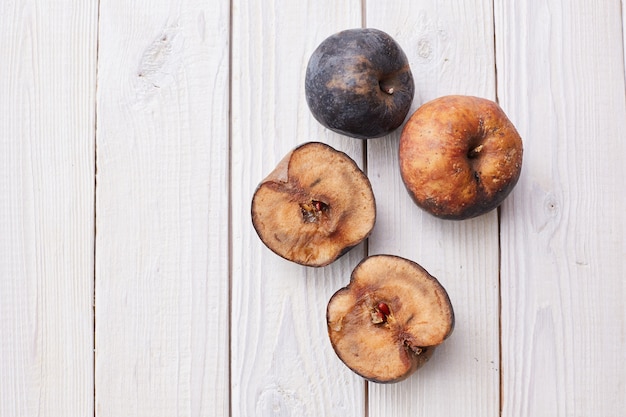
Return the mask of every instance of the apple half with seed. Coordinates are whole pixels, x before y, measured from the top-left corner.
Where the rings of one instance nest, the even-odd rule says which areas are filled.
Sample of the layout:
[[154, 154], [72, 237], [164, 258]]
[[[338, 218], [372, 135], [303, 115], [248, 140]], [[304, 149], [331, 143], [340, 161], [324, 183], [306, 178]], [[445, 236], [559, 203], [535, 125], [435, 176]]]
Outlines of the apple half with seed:
[[397, 382], [406, 378], [430, 359], [436, 347], [449, 337], [454, 327], [454, 313], [448, 294], [439, 281], [418, 264], [407, 259], [391, 255], [375, 255], [364, 259], [353, 271], [349, 285], [336, 292], [331, 298], [327, 307], [327, 328], [332, 347], [343, 363], [355, 373], [372, 382], [385, 383]]
[[251, 211], [253, 226], [262, 242], [271, 250], [283, 258], [305, 266], [320, 267], [330, 264], [369, 236], [375, 223], [376, 215], [375, 199], [370, 182], [358, 165], [348, 155], [325, 144], [317, 142], [308, 142], [297, 147], [286, 155], [273, 171], [258, 186], [253, 196]]

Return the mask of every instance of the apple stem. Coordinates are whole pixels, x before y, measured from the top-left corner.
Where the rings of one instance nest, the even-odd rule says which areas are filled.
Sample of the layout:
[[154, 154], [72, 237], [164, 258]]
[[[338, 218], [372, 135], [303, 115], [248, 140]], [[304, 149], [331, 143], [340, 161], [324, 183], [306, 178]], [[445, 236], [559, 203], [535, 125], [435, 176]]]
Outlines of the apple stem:
[[478, 154], [482, 151], [483, 147], [483, 145], [481, 144], [474, 148], [468, 153], [468, 157], [472, 159], [478, 157]]
[[392, 84], [386, 79], [379, 81], [379, 87], [382, 91], [386, 93], [386, 94], [393, 95], [394, 91], [395, 91], [393, 85], [389, 85]]
[[404, 343], [405, 346], [412, 352], [416, 355], [418, 355], [422, 354], [425, 350], [427, 348], [422, 348], [418, 346], [414, 346], [407, 340], [405, 340]]

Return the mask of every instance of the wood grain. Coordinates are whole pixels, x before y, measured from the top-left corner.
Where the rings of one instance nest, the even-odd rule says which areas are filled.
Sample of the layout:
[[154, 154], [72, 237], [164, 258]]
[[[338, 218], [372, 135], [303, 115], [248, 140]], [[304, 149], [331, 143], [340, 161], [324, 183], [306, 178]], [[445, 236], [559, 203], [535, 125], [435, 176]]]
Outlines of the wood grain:
[[265, 0], [256, 3], [233, 1], [232, 158], [233, 273], [232, 278], [232, 416], [362, 416], [364, 412], [364, 383], [339, 361], [329, 343], [326, 329], [325, 312], [328, 300], [335, 291], [348, 283], [351, 270], [365, 253], [361, 244], [332, 265], [318, 269], [298, 266], [280, 258], [264, 246], [253, 229], [250, 216], [250, 204], [255, 187], [293, 147], [308, 141], [321, 141], [347, 153], [359, 163], [363, 162], [362, 141], [338, 136], [322, 128], [309, 113], [304, 94], [304, 75], [309, 56], [323, 39], [341, 29], [361, 26], [360, 1], [341, 2], [323, 1], [290, 2]]
[[[625, 8], [620, 0], [531, 2], [368, 0], [333, 1], [141, 0], [131, 3], [118, 0], [0, 1], [0, 324], [0, 417], [50, 416], [147, 417], [196, 416], [474, 416], [535, 417], [622, 416], [626, 407], [626, 235], [623, 157], [626, 153]], [[499, 211], [468, 221], [441, 221], [422, 212], [413, 204], [400, 179], [397, 157], [399, 131], [384, 138], [362, 141], [331, 133], [313, 119], [304, 99], [304, 73], [310, 53], [329, 34], [361, 25], [383, 29], [397, 39], [409, 57], [417, 89], [412, 111], [427, 100], [446, 94], [472, 94], [498, 100], [525, 139], [523, 177]], [[342, 364], [328, 342], [324, 312], [330, 296], [348, 282], [351, 271], [367, 254], [389, 253], [415, 260], [443, 282], [456, 311], [456, 329], [427, 365], [406, 381], [391, 385], [367, 384]], [[310, 140], [322, 141], [352, 156], [367, 172], [376, 194], [378, 220], [370, 239], [327, 268], [305, 268], [283, 260], [263, 246], [251, 225], [250, 204], [255, 187], [294, 146]]]
[[93, 278], [95, 87], [97, 1], [64, 1], [52, 2], [32, 0], [0, 3], [0, 170], [0, 417], [36, 416], [84, 416], [93, 414]]
[[102, 2], [100, 14], [100, 50], [98, 86], [96, 285], [96, 407], [98, 416], [175, 416], [229, 415], [228, 349], [229, 297], [228, 179], [229, 141], [229, 1], [139, 1], [128, 14], [128, 3], [121, 1]]
[[619, 1], [605, 1], [601, 8], [584, 1], [552, 2], [548, 4], [496, 1], [496, 35], [498, 55], [498, 95], [503, 106], [517, 123], [525, 142], [525, 164], [521, 179], [511, 199], [506, 202], [502, 218], [502, 298], [503, 416], [555, 416], [622, 415], [626, 407], [626, 338], [625, 284], [626, 258], [623, 181], [626, 171], [620, 155], [626, 155], [626, 114], [623, 51]]
[[[424, 213], [413, 202], [404, 187], [399, 171], [397, 150], [400, 129], [385, 139], [368, 141], [368, 170], [379, 205], [379, 220], [369, 243], [370, 254], [391, 253], [416, 261], [437, 277], [448, 292], [455, 310], [456, 324], [453, 334], [435, 353], [430, 362], [405, 381], [392, 385], [369, 384], [369, 416], [429, 416], [438, 415], [497, 416], [499, 412], [499, 362], [498, 225], [495, 211], [475, 219], [463, 221], [440, 220]], [[495, 71], [491, 2], [479, 0], [462, 2], [413, 2], [368, 0], [367, 5], [367, 26], [379, 28], [389, 33], [400, 43], [408, 57], [416, 84], [416, 94], [411, 112], [424, 102], [446, 94], [469, 94], [495, 99]]]

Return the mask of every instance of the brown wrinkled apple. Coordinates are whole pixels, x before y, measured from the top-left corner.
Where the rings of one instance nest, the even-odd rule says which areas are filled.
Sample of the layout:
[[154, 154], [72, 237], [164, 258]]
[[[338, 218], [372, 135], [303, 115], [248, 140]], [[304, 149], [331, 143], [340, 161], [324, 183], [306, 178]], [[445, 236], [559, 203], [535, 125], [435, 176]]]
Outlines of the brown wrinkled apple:
[[281, 257], [302, 265], [318, 267], [330, 264], [366, 238], [372, 231], [376, 216], [375, 200], [369, 179], [348, 155], [322, 143], [310, 142], [299, 146], [286, 155], [273, 171], [260, 184], [253, 195], [251, 211], [253, 225], [259, 237], [266, 246]]
[[440, 283], [417, 263], [401, 257], [390, 255], [374, 255], [365, 259], [354, 269], [348, 286], [337, 291], [331, 298], [327, 307], [327, 326], [331, 344], [340, 359], [353, 371], [367, 380], [382, 383], [396, 382], [405, 379], [428, 360], [437, 346], [441, 344], [451, 333], [454, 327], [454, 312], [447, 293]]
[[517, 183], [521, 172], [523, 151], [522, 139], [513, 125], [499, 105], [491, 100], [472, 96], [452, 95], [438, 98], [424, 104], [409, 118], [402, 131], [399, 149], [399, 159], [401, 174], [407, 189], [417, 205], [435, 216], [446, 219], [461, 220], [481, 215], [494, 209], [501, 204]]

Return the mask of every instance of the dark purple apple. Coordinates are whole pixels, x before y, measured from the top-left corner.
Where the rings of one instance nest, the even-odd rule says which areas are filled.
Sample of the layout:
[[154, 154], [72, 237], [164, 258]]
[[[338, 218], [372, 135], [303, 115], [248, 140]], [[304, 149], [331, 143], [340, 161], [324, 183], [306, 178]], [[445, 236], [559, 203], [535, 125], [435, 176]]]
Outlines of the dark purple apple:
[[361, 139], [381, 137], [390, 133], [399, 127], [404, 121], [411, 106], [414, 95], [414, 82], [407, 58], [400, 46], [390, 35], [377, 29], [365, 28], [356, 28], [342, 31], [332, 35], [323, 41], [312, 54], [307, 67], [305, 81], [306, 100], [313, 115], [322, 125], [338, 133]]

